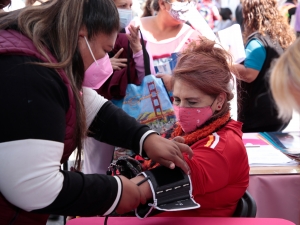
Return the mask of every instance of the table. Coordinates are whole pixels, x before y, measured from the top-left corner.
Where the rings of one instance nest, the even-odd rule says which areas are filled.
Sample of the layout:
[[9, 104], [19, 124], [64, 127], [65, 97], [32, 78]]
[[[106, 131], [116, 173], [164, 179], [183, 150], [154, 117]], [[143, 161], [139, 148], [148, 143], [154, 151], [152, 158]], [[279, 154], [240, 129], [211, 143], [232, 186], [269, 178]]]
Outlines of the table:
[[[282, 218], [291, 221], [297, 225], [300, 225], [300, 165], [296, 166], [291, 166], [269, 167], [250, 167], [250, 178], [248, 190], [255, 200], [257, 205], [257, 211], [256, 218]], [[246, 137], [251, 138], [251, 143], [255, 135], [247, 133]], [[253, 140], [257, 141], [252, 144], [261, 144], [261, 139]]]
[[256, 217], [261, 218], [283, 218], [293, 222], [294, 224], [300, 225], [300, 166], [278, 167], [250, 167], [250, 178], [248, 190], [252, 196], [255, 200], [257, 205], [257, 213]]
[[[170, 225], [168, 224], [177, 225], [221, 225], [293, 225], [295, 224], [285, 219], [273, 218], [218, 218], [184, 217], [150, 217], [142, 220], [135, 217], [109, 217], [107, 224], [110, 225], [120, 225], [118, 224], [127, 225]], [[104, 225], [104, 217], [91, 217], [89, 218], [79, 218], [68, 221], [67, 225]]]
[[250, 176], [253, 175], [300, 175], [300, 165], [296, 166], [282, 166], [274, 167], [276, 166], [264, 167], [250, 167]]

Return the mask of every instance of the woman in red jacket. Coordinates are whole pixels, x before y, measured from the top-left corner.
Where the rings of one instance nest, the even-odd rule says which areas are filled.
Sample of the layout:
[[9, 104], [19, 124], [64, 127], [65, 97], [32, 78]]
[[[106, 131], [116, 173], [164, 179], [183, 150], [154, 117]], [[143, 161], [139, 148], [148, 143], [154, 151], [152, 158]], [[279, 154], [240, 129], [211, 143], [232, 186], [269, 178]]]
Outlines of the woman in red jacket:
[[[235, 121], [230, 118], [230, 100], [233, 98], [232, 87], [233, 78], [229, 61], [230, 57], [226, 51], [219, 47], [215, 47], [215, 42], [203, 38], [199, 41], [191, 43], [189, 46], [179, 57], [178, 63], [174, 71], [173, 80], [174, 107], [176, 116], [178, 121], [177, 126], [170, 132], [171, 137], [182, 136], [187, 144], [192, 148], [194, 155], [192, 159], [184, 158], [192, 170], [190, 176], [193, 188], [192, 193], [196, 202], [200, 204], [201, 208], [186, 211], [166, 212], [158, 214], [165, 217], [172, 216], [186, 216], [227, 217], [232, 216], [236, 208], [238, 201], [243, 195], [248, 187], [249, 177], [249, 168], [247, 154], [242, 139], [242, 123]], [[152, 198], [152, 194], [149, 183], [145, 182], [141, 186], [143, 192], [148, 200]], [[132, 179], [137, 183], [144, 179], [141, 175]], [[154, 170], [159, 169], [159, 167], [152, 169]]]

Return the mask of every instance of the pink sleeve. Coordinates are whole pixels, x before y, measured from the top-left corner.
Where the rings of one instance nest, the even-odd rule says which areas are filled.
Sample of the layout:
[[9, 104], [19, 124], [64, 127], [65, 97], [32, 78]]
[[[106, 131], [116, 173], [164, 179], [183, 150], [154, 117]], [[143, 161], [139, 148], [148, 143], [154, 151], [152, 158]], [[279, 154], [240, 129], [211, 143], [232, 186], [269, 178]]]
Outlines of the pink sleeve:
[[[141, 49], [140, 51], [134, 54], [133, 53], [133, 58], [135, 62], [136, 66], [135, 68], [136, 68], [139, 81], [141, 82], [145, 75], [144, 63], [143, 58], [143, 53]], [[150, 70], [152, 75], [155, 75], [154, 67], [153, 66], [153, 62], [152, 58], [148, 52], [150, 60]]]
[[143, 58], [143, 53], [141, 49], [140, 51], [134, 54], [133, 53], [133, 58], [135, 62], [135, 68], [137, 71], [138, 78], [140, 82], [141, 82], [144, 77], [145, 73]]
[[[136, 68], [139, 81], [141, 82], [145, 75], [145, 72], [143, 58], [143, 54], [142, 50], [138, 52], [134, 54], [133, 53], [133, 58], [136, 64]], [[153, 59], [151, 54], [147, 47], [147, 43], [146, 45], [146, 49], [149, 55], [150, 61], [150, 70], [152, 75], [156, 75], [153, 64]], [[134, 20], [132, 20], [130, 24], [130, 25], [134, 25], [136, 24]], [[128, 25], [125, 29], [126, 33], [129, 34]]]

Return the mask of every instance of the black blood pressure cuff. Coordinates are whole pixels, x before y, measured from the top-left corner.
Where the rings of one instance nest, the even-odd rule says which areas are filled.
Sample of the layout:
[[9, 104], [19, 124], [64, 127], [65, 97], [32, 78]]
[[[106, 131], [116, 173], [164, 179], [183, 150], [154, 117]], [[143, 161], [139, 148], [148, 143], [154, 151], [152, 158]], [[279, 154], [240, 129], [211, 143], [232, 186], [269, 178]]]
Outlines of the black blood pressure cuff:
[[155, 168], [141, 173], [143, 175], [148, 178], [147, 182], [149, 183], [152, 193], [153, 197], [153, 201], [139, 206], [135, 211], [136, 216], [140, 218], [146, 218], [151, 212], [154, 209], [165, 211], [177, 211], [195, 209], [200, 207], [200, 205], [194, 201], [192, 194], [192, 184], [189, 175], [185, 174], [178, 166], [174, 170], [163, 166], [159, 166]]

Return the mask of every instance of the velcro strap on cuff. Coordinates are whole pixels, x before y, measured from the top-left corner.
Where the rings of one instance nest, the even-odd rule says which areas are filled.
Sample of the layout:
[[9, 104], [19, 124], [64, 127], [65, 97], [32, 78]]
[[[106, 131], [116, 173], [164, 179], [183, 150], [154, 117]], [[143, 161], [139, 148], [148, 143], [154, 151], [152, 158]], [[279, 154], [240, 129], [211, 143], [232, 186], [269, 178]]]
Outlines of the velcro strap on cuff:
[[174, 170], [163, 166], [159, 166], [153, 169], [141, 173], [146, 177], [149, 177], [148, 182], [150, 186], [152, 193], [153, 199], [152, 203], [150, 202], [145, 205], [139, 206], [136, 210], [136, 215], [140, 218], [144, 218], [148, 216], [151, 212], [153, 208], [164, 211], [175, 211], [195, 209], [201, 206], [195, 202], [192, 196], [192, 184], [189, 175], [185, 174], [178, 166]]

